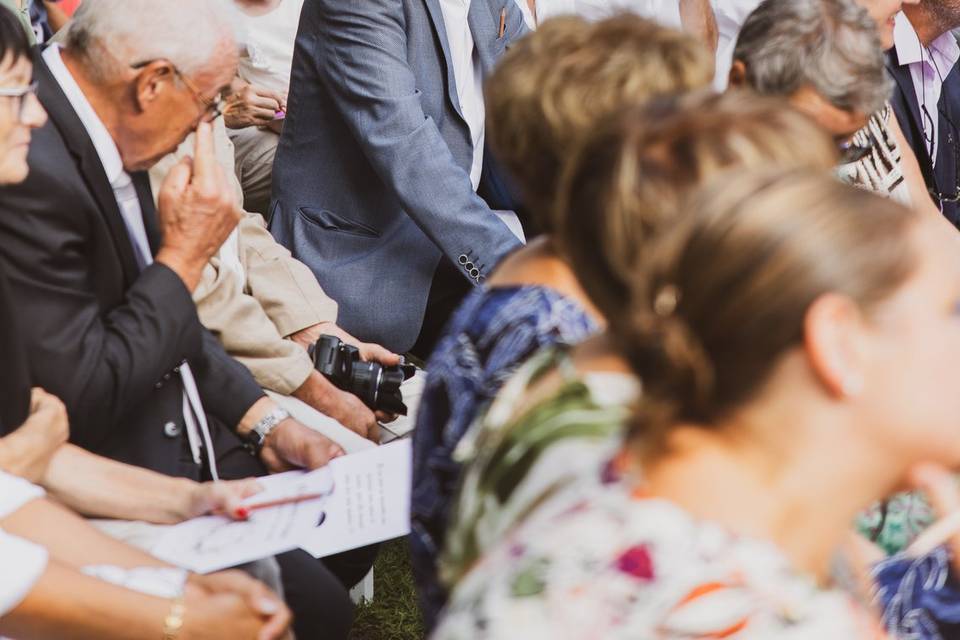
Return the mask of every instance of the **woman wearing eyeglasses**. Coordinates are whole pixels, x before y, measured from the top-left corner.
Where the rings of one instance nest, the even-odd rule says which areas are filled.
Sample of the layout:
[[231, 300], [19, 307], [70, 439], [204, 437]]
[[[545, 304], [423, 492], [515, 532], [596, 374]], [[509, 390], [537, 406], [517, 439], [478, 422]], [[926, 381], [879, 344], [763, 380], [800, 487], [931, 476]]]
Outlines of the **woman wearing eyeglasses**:
[[[247, 483], [206, 486], [164, 477], [92, 456], [64, 443], [68, 433], [67, 414], [60, 400], [30, 385], [30, 364], [19, 340], [17, 310], [10, 302], [5, 264], [0, 268], [0, 426], [17, 428], [0, 443], [0, 635], [31, 640], [61, 638], [129, 640], [144, 638], [188, 639], [285, 638], [291, 615], [279, 598], [259, 582], [234, 571], [199, 578], [162, 563], [148, 555], [106, 537], [71, 512], [44, 499], [44, 490], [27, 480], [40, 481], [62, 500], [99, 515], [173, 522], [217, 508], [225, 508], [257, 488]], [[26, 178], [31, 131], [45, 124], [46, 116], [34, 93], [30, 44], [15, 14], [0, 6], [0, 184], [14, 184]]]

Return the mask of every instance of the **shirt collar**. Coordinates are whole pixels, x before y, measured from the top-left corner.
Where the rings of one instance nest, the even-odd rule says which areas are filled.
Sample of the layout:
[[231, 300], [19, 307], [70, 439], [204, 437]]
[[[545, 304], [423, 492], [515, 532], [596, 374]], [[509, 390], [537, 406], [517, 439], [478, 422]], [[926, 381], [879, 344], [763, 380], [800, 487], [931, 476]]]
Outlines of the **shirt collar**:
[[[900, 67], [922, 62], [924, 58], [923, 47], [915, 30], [908, 18], [902, 11], [895, 16], [894, 45]], [[948, 32], [943, 34], [933, 41], [928, 49], [933, 54], [938, 54], [940, 58], [946, 60], [951, 68], [960, 60], [960, 46], [952, 33]], [[941, 69], [945, 76], [950, 69]]]
[[124, 170], [122, 159], [114, 140], [65, 64], [62, 58], [59, 45], [55, 44], [46, 48], [42, 54], [44, 61], [57, 81], [87, 132], [96, 150], [108, 180], [113, 188], [125, 186], [129, 181], [129, 176]]

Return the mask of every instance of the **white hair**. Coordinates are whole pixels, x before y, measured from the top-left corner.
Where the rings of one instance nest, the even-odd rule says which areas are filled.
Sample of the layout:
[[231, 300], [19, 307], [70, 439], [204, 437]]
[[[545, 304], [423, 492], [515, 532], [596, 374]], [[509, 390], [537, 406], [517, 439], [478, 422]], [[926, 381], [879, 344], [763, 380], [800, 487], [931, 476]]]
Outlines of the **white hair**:
[[118, 68], [159, 59], [168, 60], [186, 75], [193, 75], [205, 70], [224, 46], [237, 47], [237, 18], [232, 2], [224, 0], [97, 0], [84, 0], [73, 19], [66, 34], [66, 47], [84, 59], [89, 71], [103, 80], [117, 72]]
[[745, 62], [748, 85], [764, 95], [789, 96], [804, 86], [810, 86], [833, 105], [844, 110], [855, 109], [865, 114], [873, 114], [883, 108], [890, 96], [892, 81], [886, 72], [884, 55], [876, 23], [864, 7], [853, 0], [764, 0], [745, 22], [738, 38], [733, 59]]

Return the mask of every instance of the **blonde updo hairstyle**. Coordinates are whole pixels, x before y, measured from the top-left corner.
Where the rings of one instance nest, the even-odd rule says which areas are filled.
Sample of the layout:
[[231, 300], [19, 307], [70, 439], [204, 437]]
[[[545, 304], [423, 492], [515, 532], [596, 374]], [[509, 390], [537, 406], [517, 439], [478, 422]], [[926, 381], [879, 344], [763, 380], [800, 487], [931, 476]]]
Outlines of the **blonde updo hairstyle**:
[[648, 234], [673, 216], [681, 199], [718, 173], [743, 171], [759, 167], [812, 168], [827, 171], [835, 165], [838, 156], [834, 142], [813, 121], [790, 107], [784, 100], [728, 91], [727, 95], [700, 94], [658, 99], [644, 107], [625, 110], [607, 120], [586, 136], [566, 167], [558, 199], [558, 222], [555, 239], [591, 300], [610, 322], [623, 313]]
[[562, 166], [576, 140], [625, 106], [640, 105], [656, 95], [680, 93], [707, 87], [715, 71], [709, 52], [693, 37], [627, 13], [596, 22], [573, 16], [557, 17], [544, 22], [535, 32], [522, 39], [506, 53], [484, 86], [487, 117], [487, 137], [495, 154], [518, 183], [526, 204], [532, 208], [541, 231], [551, 234], [553, 205]]
[[803, 343], [806, 312], [819, 297], [832, 292], [850, 298], [868, 315], [903, 284], [917, 263], [908, 233], [918, 215], [911, 209], [867, 191], [842, 184], [823, 172], [771, 170], [726, 173], [685, 203], [683, 209], [661, 235], [647, 243], [644, 266], [632, 281], [629, 309], [620, 315], [611, 332], [643, 382], [644, 394], [637, 414], [635, 432], [643, 446], [655, 451], [665, 444], [672, 425], [686, 423], [710, 426], [722, 421], [762, 390], [774, 366], [787, 351]]

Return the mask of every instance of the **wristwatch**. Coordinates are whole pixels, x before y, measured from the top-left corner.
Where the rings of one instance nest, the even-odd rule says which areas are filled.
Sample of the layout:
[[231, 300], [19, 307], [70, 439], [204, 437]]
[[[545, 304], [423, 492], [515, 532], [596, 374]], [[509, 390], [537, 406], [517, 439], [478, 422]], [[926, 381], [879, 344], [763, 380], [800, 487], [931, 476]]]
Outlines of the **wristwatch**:
[[243, 436], [243, 443], [245, 448], [253, 455], [258, 457], [269, 434], [283, 421], [291, 417], [291, 414], [283, 408], [277, 407], [270, 412], [258, 421], [248, 433]]

